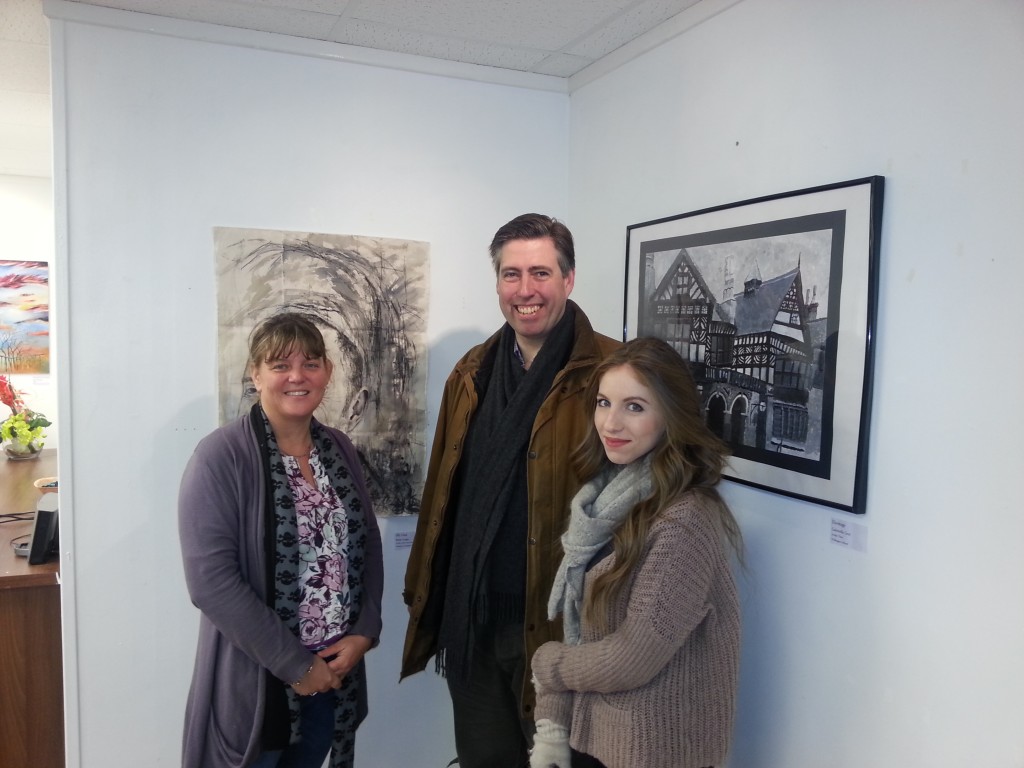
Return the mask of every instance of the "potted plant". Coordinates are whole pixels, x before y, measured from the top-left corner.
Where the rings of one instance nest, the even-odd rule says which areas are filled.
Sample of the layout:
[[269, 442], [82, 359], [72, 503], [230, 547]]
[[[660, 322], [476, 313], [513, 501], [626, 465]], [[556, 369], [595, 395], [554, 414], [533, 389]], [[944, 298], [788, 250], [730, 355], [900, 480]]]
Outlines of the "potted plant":
[[7, 376], [0, 375], [0, 401], [11, 409], [11, 414], [0, 425], [0, 438], [3, 442], [4, 451], [9, 459], [30, 459], [38, 457], [44, 443], [45, 429], [51, 423], [45, 416], [26, 407], [21, 392], [15, 390]]

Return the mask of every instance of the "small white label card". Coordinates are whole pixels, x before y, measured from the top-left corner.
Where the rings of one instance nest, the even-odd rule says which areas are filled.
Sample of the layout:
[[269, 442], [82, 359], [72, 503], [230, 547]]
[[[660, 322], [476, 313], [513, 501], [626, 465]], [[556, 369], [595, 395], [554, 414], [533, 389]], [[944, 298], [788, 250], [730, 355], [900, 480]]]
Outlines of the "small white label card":
[[832, 518], [830, 538], [831, 542], [837, 545], [863, 552], [867, 552], [867, 528], [863, 526], [841, 518]]

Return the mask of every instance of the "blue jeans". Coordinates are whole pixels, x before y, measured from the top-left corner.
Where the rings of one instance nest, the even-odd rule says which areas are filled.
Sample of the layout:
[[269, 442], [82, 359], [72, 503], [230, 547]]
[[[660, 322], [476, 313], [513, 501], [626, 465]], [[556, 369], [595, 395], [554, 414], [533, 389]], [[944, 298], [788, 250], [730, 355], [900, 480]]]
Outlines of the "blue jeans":
[[285, 749], [262, 753], [250, 768], [321, 768], [330, 750], [333, 739], [335, 715], [334, 716], [335, 694], [334, 690], [312, 696], [304, 696], [299, 698], [300, 711], [299, 740]]

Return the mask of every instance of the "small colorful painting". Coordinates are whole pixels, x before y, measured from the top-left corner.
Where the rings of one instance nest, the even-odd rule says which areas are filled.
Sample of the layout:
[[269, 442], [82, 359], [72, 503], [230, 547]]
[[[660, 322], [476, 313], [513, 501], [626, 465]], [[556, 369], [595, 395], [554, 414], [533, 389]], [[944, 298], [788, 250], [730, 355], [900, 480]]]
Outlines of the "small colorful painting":
[[49, 336], [50, 332], [49, 315], [49, 263], [40, 261], [24, 261], [0, 260], [0, 374], [48, 374], [50, 365]]

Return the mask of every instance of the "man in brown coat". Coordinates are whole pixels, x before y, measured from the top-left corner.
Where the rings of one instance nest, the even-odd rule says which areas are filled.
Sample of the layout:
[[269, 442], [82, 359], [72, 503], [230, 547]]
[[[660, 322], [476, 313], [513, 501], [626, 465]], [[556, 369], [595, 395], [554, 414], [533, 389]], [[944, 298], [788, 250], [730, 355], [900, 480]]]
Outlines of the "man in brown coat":
[[452, 371], [444, 388], [415, 538], [408, 563], [404, 595], [410, 613], [401, 677], [422, 671], [431, 655], [447, 680], [453, 704], [456, 744], [461, 768], [519, 768], [525, 764], [532, 737], [534, 700], [529, 663], [537, 646], [562, 637], [560, 623], [547, 621], [546, 604], [561, 556], [560, 537], [565, 530], [570, 502], [580, 483], [568, 461], [592, 415], [592, 405], [581, 401], [591, 371], [619, 342], [595, 332], [585, 314], [568, 297], [574, 286], [575, 260], [572, 235], [562, 222], [540, 214], [523, 214], [498, 229], [489, 249], [497, 277], [497, 293], [506, 324], [485, 342], [469, 350]]

